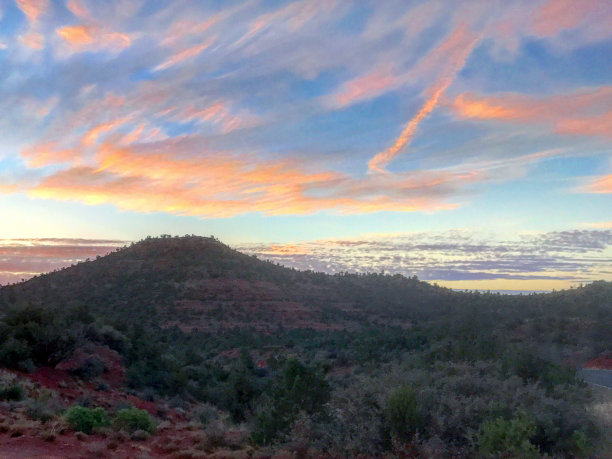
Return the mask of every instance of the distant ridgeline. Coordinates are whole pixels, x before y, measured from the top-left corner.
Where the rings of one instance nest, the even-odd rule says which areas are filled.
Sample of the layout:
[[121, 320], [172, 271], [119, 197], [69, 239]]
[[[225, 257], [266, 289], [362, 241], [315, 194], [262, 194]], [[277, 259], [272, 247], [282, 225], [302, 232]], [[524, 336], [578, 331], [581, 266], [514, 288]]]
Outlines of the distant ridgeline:
[[[290, 269], [237, 252], [214, 238], [190, 236], [149, 238], [102, 257], [0, 289], [0, 365], [32, 374], [51, 367], [90, 381], [105, 381], [118, 390], [127, 390], [158, 402], [181, 399], [186, 412], [214, 411], [228, 433], [239, 422], [249, 431], [237, 449], [253, 444], [279, 448], [305, 443], [316, 451], [340, 455], [380, 455], [387, 451], [427, 453], [434, 443], [461, 456], [513, 454], [517, 456], [596, 454], [601, 441], [598, 420], [589, 412], [590, 394], [575, 370], [585, 362], [612, 350], [612, 283], [600, 281], [577, 289], [535, 295], [502, 295], [494, 293], [458, 292], [399, 275], [367, 274], [327, 274]], [[521, 431], [528, 442], [513, 442], [511, 432]]]

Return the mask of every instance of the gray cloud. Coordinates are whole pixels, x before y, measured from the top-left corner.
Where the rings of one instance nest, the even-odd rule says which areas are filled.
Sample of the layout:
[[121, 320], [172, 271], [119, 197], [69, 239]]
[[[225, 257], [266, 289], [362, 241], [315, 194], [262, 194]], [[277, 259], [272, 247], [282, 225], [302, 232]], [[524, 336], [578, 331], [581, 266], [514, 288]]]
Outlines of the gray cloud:
[[454, 231], [435, 233], [421, 233], [356, 240], [334, 240], [309, 242], [287, 245], [264, 244], [242, 245], [239, 249], [266, 259], [300, 269], [309, 269], [331, 273], [346, 271], [353, 272], [384, 272], [409, 276], [416, 275], [422, 280], [439, 281], [507, 279], [522, 280], [571, 280], [578, 282], [590, 279], [609, 278], [609, 271], [612, 265], [612, 230], [576, 230], [521, 236], [508, 240], [491, 239], [472, 231]]

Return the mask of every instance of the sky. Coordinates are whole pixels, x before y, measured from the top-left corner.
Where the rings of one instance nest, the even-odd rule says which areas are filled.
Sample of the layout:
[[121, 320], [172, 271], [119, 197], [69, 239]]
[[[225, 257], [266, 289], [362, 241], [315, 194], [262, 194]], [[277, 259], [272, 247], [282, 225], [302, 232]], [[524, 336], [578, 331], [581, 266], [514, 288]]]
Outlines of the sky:
[[310, 0], [306, 1], [0, 0], [0, 283], [14, 282], [96, 256], [149, 235], [213, 235], [230, 246], [290, 266], [329, 272], [356, 271], [399, 273], [458, 289], [543, 290], [566, 288], [599, 279], [612, 280], [612, 2], [608, 0], [389, 1]]

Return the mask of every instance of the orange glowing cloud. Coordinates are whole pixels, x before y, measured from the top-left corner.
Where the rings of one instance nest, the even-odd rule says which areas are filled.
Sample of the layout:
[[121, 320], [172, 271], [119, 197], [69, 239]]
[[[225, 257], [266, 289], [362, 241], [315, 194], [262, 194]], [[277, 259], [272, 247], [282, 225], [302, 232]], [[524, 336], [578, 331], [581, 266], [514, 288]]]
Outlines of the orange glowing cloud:
[[263, 161], [251, 156], [238, 156], [221, 153], [195, 157], [177, 157], [174, 151], [177, 145], [175, 141], [168, 140], [151, 146], [148, 154], [114, 146], [108, 143], [101, 145], [97, 156], [98, 168], [80, 166], [59, 171], [45, 178], [37, 185], [29, 189], [30, 196], [37, 198], [78, 201], [88, 204], [113, 204], [122, 209], [139, 212], [161, 212], [208, 217], [226, 217], [249, 212], [259, 212], [269, 215], [308, 214], [323, 210], [333, 210], [343, 213], [363, 213], [383, 211], [430, 211], [456, 208], [457, 204], [445, 202], [446, 198], [467, 185], [487, 178], [478, 172], [415, 171], [391, 177], [373, 175], [361, 180], [330, 171], [304, 172], [302, 163], [286, 160], [281, 162]]
[[218, 101], [203, 109], [197, 109], [192, 106], [187, 108], [182, 115], [185, 120], [199, 120], [203, 122], [211, 122], [220, 125], [223, 133], [227, 133], [239, 128], [253, 125], [256, 121], [254, 117], [249, 115], [240, 116], [232, 115], [228, 107], [228, 104], [222, 101]]
[[305, 183], [320, 182], [335, 179], [336, 175], [332, 173], [320, 173], [306, 174], [299, 171], [289, 162], [252, 164], [248, 159], [224, 155], [196, 159], [178, 159], [167, 153], [150, 154], [144, 155], [135, 153], [128, 149], [120, 149], [108, 144], [103, 144], [98, 152], [99, 171], [108, 171], [121, 176], [140, 177], [172, 184], [180, 184], [202, 182], [211, 187], [210, 193], [216, 193], [218, 189], [220, 193], [237, 192], [244, 192], [248, 194], [255, 194], [261, 191], [261, 185], [272, 186], [278, 182], [278, 189], [294, 184], [298, 186]]
[[504, 119], [508, 120], [515, 119], [519, 116], [514, 110], [495, 103], [496, 102], [483, 99], [478, 100], [465, 94], [461, 94], [454, 100], [454, 107], [462, 116], [472, 118], [483, 118]]
[[82, 25], [76, 26], [69, 26], [63, 27], [57, 30], [57, 33], [65, 40], [69, 43], [76, 46], [81, 46], [89, 44], [93, 41], [92, 28], [88, 26]]
[[65, 163], [73, 161], [78, 156], [78, 152], [72, 149], [62, 149], [58, 147], [57, 143], [53, 142], [38, 145], [25, 149], [21, 152], [21, 156], [25, 159], [29, 167], [43, 167], [52, 164]]
[[383, 152], [379, 153], [372, 158], [368, 164], [369, 170], [380, 171], [384, 171], [384, 167], [410, 142], [415, 133], [419, 123], [429, 115], [436, 106], [443, 92], [447, 89], [451, 82], [446, 80], [440, 87], [436, 88], [433, 94], [421, 108], [415, 117], [410, 120], [394, 144]]
[[452, 102], [452, 107], [456, 114], [464, 118], [471, 118], [487, 120], [498, 120], [512, 122], [536, 122], [550, 124], [556, 132], [563, 134], [612, 137], [612, 110], [608, 107], [612, 106], [612, 85], [593, 89], [581, 90], [571, 94], [566, 94], [541, 98], [537, 98], [516, 94], [505, 94], [500, 96], [482, 97], [467, 93], [458, 95]]
[[30, 23], [34, 23], [38, 21], [39, 17], [44, 13], [48, 6], [48, 0], [16, 0], [17, 5], [19, 8], [25, 15]]
[[581, 190], [582, 191], [587, 193], [606, 194], [612, 193], [612, 174], [605, 176], [601, 177], [593, 181]]
[[179, 63], [192, 58], [196, 57], [209, 47], [216, 39], [212, 38], [201, 44], [190, 47], [179, 52], [171, 56], [155, 68], [157, 71], [166, 69]]
[[141, 136], [145, 128], [145, 124], [141, 123], [138, 127], [134, 129], [130, 132], [121, 138], [121, 144], [124, 145], [129, 145], [137, 141]]
[[85, 135], [82, 140], [83, 144], [88, 146], [94, 144], [102, 134], [111, 131], [127, 122], [130, 118], [124, 118], [100, 124], [89, 130]]
[[77, 25], [61, 27], [56, 30], [57, 34], [64, 39], [74, 52], [79, 52], [89, 50], [109, 49], [118, 52], [131, 45], [131, 39], [129, 35], [123, 33], [113, 32], [104, 29], [94, 25]]
[[311, 252], [307, 247], [294, 244], [284, 244], [282, 245], [272, 245], [266, 248], [262, 253], [267, 254], [290, 255], [301, 255], [310, 254]]
[[478, 38], [462, 26], [454, 30], [448, 38], [422, 61], [418, 67], [420, 72], [429, 71], [444, 55], [447, 62], [445, 69], [428, 91], [430, 95], [418, 112], [407, 124], [396, 141], [391, 147], [377, 154], [369, 161], [368, 166], [371, 171], [384, 172], [386, 165], [396, 157], [411, 141], [419, 124], [434, 110], [443, 94], [452, 83], [456, 75], [463, 67], [477, 42]]

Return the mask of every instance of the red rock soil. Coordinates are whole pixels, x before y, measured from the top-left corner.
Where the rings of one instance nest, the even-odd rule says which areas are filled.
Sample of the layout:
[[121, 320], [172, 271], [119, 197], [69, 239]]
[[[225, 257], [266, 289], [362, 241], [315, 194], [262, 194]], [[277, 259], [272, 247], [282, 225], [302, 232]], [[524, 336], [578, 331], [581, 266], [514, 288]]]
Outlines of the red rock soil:
[[601, 356], [594, 359], [588, 362], [584, 366], [585, 368], [596, 369], [601, 369], [612, 370], [612, 356], [609, 355], [605, 356]]
[[[0, 406], [0, 421], [10, 426], [8, 432], [0, 431], [0, 459], [43, 458], [86, 458], [191, 457], [182, 455], [180, 451], [190, 451], [205, 454], [197, 445], [201, 445], [205, 438], [203, 430], [190, 424], [186, 416], [166, 406], [161, 406], [153, 402], [147, 401], [121, 391], [120, 387], [124, 373], [123, 367], [112, 360], [120, 358], [107, 349], [96, 349], [102, 355], [109, 370], [103, 376], [109, 387], [107, 390], [99, 390], [99, 385], [77, 379], [64, 369], [72, 366], [70, 361], [58, 365], [59, 368], [41, 368], [32, 374], [15, 372], [19, 378], [29, 380], [37, 387], [53, 390], [64, 403], [69, 406], [87, 398], [91, 406], [100, 406], [110, 410], [120, 404], [133, 406], [147, 411], [154, 416], [158, 422], [162, 421], [156, 434], [144, 441], [131, 440], [127, 435], [121, 435], [112, 431], [89, 435], [77, 434], [56, 422], [55, 427], [44, 424], [29, 420], [21, 413], [9, 410], [6, 406]], [[210, 457], [237, 457], [244, 456], [246, 452], [227, 451], [228, 456], [221, 452]], [[52, 439], [44, 434], [50, 430], [55, 432]], [[238, 433], [230, 431], [224, 433], [227, 438]], [[83, 358], [77, 352], [73, 358]]]

